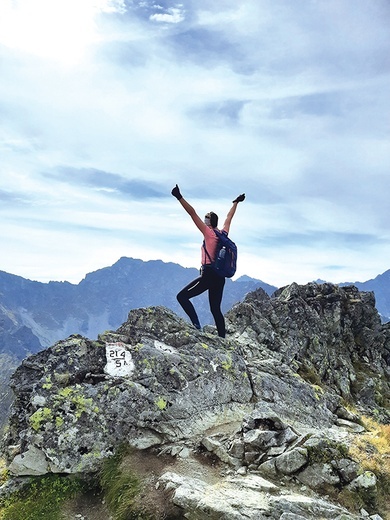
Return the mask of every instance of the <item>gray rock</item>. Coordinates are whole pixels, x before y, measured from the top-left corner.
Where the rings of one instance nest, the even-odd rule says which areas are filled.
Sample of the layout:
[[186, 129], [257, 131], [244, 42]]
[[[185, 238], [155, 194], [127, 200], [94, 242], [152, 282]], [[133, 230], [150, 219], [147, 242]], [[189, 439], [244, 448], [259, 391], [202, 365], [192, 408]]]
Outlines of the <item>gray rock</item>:
[[336, 415], [341, 419], [343, 419], [347, 420], [351, 422], [359, 423], [359, 416], [355, 413], [349, 410], [343, 406], [339, 406], [335, 411]]
[[7, 480], [4, 484], [0, 486], [0, 502], [9, 498], [15, 493], [20, 492], [25, 487], [29, 486], [29, 480], [24, 477], [18, 477], [20, 478], [15, 478]]
[[341, 477], [345, 483], [349, 483], [357, 477], [360, 470], [360, 465], [356, 462], [350, 459], [343, 458], [339, 460], [333, 461], [331, 463]]
[[267, 455], [267, 457], [276, 457], [284, 453], [287, 447], [286, 445], [281, 445], [283, 446], [277, 446], [269, 448], [266, 453]]
[[243, 441], [240, 439], [234, 439], [231, 443], [230, 447], [229, 448], [229, 454], [233, 457], [237, 458], [241, 460], [244, 458], [245, 454], [245, 447]]
[[274, 457], [260, 464], [258, 467], [259, 472], [271, 478], [276, 477], [277, 477], [277, 471]]
[[259, 459], [259, 455], [258, 451], [252, 451], [248, 452], [246, 451], [244, 455], [244, 459], [247, 464], [249, 464], [253, 463], [257, 460]]
[[[325, 390], [325, 386], [333, 389], [349, 401], [360, 400], [362, 405], [371, 409], [375, 406], [383, 417], [389, 419], [389, 413], [383, 405], [383, 398], [375, 390], [375, 384], [370, 380], [369, 371], [359, 370], [355, 362], [357, 358], [366, 359], [365, 364], [371, 367], [372, 372], [385, 375], [388, 364], [385, 346], [389, 344], [388, 336], [390, 331], [380, 323], [380, 318], [375, 309], [374, 293], [363, 293], [353, 286], [340, 287], [328, 283], [322, 284], [311, 283], [304, 286], [294, 284], [276, 291], [270, 299], [256, 299], [250, 294], [243, 302], [236, 305], [227, 315], [237, 339], [246, 344], [253, 343], [251, 354], [256, 357], [257, 344], [260, 344], [263, 351], [271, 352], [280, 364], [295, 365], [297, 372], [305, 379], [321, 389], [313, 389], [313, 397], [320, 402], [325, 399], [330, 407], [332, 398]], [[312, 416], [322, 423], [327, 419], [320, 413]], [[383, 392], [389, 397], [390, 389], [387, 382]], [[333, 401], [334, 412], [340, 407], [340, 402]], [[267, 388], [268, 381], [259, 389], [258, 395]], [[304, 404], [309, 405], [310, 401], [306, 399]], [[262, 385], [255, 377], [255, 383]], [[277, 402], [278, 407], [284, 403]], [[349, 416], [341, 418], [350, 420]], [[275, 411], [280, 411], [273, 406]]]
[[298, 447], [286, 452], [283, 454], [275, 458], [275, 465], [277, 470], [281, 473], [285, 475], [291, 475], [299, 471], [302, 467], [306, 465], [308, 461], [308, 454], [307, 449]]
[[297, 514], [288, 512], [286, 512], [281, 515], [280, 520], [307, 520], [307, 518]]
[[281, 433], [279, 440], [279, 442], [283, 445], [289, 446], [299, 438], [299, 435], [289, 426], [287, 426]]
[[373, 472], [369, 471], [365, 471], [364, 473], [360, 475], [351, 482], [348, 487], [353, 490], [359, 489], [370, 490], [375, 490], [377, 483], [377, 477]]
[[[9, 429], [8, 446], [15, 444], [14, 439], [22, 440], [23, 451], [10, 467], [15, 474], [23, 474], [49, 471], [52, 466], [65, 473], [96, 470], [103, 459], [112, 453], [112, 449], [125, 440], [139, 449], [170, 442], [195, 437], [208, 428], [230, 420], [240, 420], [248, 409], [253, 393], [248, 379], [244, 377], [246, 363], [231, 345], [217, 337], [196, 335], [184, 322], [165, 309], [157, 308], [140, 310], [130, 314], [128, 322], [116, 333], [111, 333], [96, 343], [76, 335], [26, 360], [13, 376], [13, 386], [17, 393], [13, 423], [19, 426]], [[116, 344], [130, 356], [132, 365], [132, 374], [125, 377], [107, 373], [107, 344]], [[28, 451], [33, 446], [42, 454], [39, 469]], [[34, 398], [37, 394], [45, 398], [44, 407]], [[60, 373], [70, 374], [65, 380], [54, 376]], [[133, 329], [133, 323], [143, 324], [140, 329]], [[138, 335], [133, 330], [139, 330], [144, 336]], [[119, 357], [116, 362], [120, 363], [123, 358]], [[19, 463], [23, 458], [23, 468]]]
[[278, 446], [278, 435], [275, 431], [250, 430], [243, 435], [243, 441], [245, 445], [245, 449], [249, 451], [258, 450], [264, 451], [273, 446]]
[[340, 427], [347, 429], [345, 430], [351, 431], [355, 433], [361, 433], [365, 431], [365, 428], [361, 425], [351, 421], [343, 419], [337, 419], [335, 422], [336, 425]]
[[275, 411], [267, 404], [263, 402], [259, 402], [256, 406], [252, 412], [248, 416], [244, 418], [243, 422], [243, 426], [244, 430], [253, 430], [257, 429], [277, 431], [281, 431], [286, 429], [287, 425], [280, 417], [276, 415]]
[[21, 476], [26, 475], [43, 475], [49, 472], [51, 468], [49, 461], [46, 457], [43, 451], [31, 445], [23, 454], [17, 455], [14, 458], [8, 468], [11, 473]]
[[183, 510], [183, 517], [192, 520], [203, 520], [221, 518], [229, 520], [270, 520], [278, 520], [285, 514], [284, 518], [314, 520], [320, 518], [333, 520], [345, 511], [340, 507], [318, 498], [310, 498], [303, 495], [286, 493], [282, 495], [277, 493], [277, 487], [261, 478], [253, 476], [223, 479], [216, 484], [208, 483], [204, 480], [181, 476], [172, 472], [167, 472], [161, 476], [160, 483], [168, 490], [173, 493], [173, 502]]
[[[259, 494], [258, 490], [246, 489], [243, 484], [237, 485], [232, 484], [223, 486], [208, 484], [201, 480], [188, 477], [183, 477], [173, 473], [169, 472], [160, 477], [160, 482], [165, 485], [166, 490], [174, 491], [172, 500], [174, 504], [183, 509], [183, 517], [192, 520], [203, 520], [217, 518], [223, 518], [235, 520], [240, 520], [244, 518], [252, 518], [255, 512], [260, 520], [266, 518], [265, 514], [268, 509], [269, 500], [265, 494]], [[242, 504], [242, 508], [238, 509], [237, 504]]]
[[297, 474], [296, 478], [305, 485], [313, 489], [320, 489], [324, 487], [324, 485], [335, 485], [339, 483], [340, 479], [330, 464], [315, 463]]
[[215, 454], [221, 461], [226, 463], [232, 466], [237, 466], [241, 465], [241, 461], [234, 457], [229, 454], [222, 443], [215, 438], [211, 437], [206, 437], [201, 440], [204, 447], [209, 451]]
[[332, 503], [327, 500], [316, 497], [308, 496], [297, 494], [291, 494], [287, 493], [286, 495], [270, 496], [270, 508], [274, 509], [279, 511], [280, 516], [276, 516], [277, 520], [278, 520], [283, 513], [291, 513], [302, 516], [307, 520], [334, 520], [340, 517], [344, 517], [344, 520], [357, 520], [356, 516], [348, 514], [348, 511], [341, 507]]
[[239, 487], [243, 487], [257, 491], [262, 492], [260, 491], [267, 492], [274, 492], [278, 491], [279, 487], [267, 480], [257, 475], [248, 475], [244, 477], [227, 477], [226, 481], [233, 484], [237, 485]]
[[[274, 457], [283, 453], [289, 445], [298, 439], [298, 434], [287, 424], [268, 406], [260, 405], [247, 417], [243, 420], [243, 428], [244, 433], [242, 439], [246, 453], [267, 453], [267, 457]], [[254, 457], [246, 457], [246, 460], [254, 460]]]

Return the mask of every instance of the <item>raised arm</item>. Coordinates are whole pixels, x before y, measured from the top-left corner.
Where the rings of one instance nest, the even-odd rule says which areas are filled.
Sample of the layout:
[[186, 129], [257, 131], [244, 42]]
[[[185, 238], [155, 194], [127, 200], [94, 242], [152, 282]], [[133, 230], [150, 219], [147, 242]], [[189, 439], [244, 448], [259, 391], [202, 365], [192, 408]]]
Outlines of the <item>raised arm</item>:
[[245, 199], [245, 194], [240, 194], [233, 202], [233, 204], [227, 215], [223, 226], [223, 230], [224, 230], [228, 233], [229, 233], [231, 222], [234, 215], [236, 211], [238, 203], [244, 201]]
[[195, 210], [188, 201], [186, 201], [180, 192], [178, 185], [176, 185], [172, 190], [172, 195], [177, 198], [177, 199], [185, 210], [193, 220], [195, 224], [202, 233], [204, 233], [204, 230], [207, 226], [203, 221], [198, 215]]

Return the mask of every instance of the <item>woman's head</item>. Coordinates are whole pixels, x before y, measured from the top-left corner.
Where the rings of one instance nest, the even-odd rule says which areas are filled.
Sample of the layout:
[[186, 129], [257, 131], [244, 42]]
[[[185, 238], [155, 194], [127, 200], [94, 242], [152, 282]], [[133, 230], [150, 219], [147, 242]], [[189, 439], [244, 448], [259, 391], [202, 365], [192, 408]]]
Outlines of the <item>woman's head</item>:
[[213, 212], [209, 212], [205, 215], [205, 219], [204, 221], [206, 225], [210, 225], [212, 228], [216, 228], [218, 225], [218, 216]]

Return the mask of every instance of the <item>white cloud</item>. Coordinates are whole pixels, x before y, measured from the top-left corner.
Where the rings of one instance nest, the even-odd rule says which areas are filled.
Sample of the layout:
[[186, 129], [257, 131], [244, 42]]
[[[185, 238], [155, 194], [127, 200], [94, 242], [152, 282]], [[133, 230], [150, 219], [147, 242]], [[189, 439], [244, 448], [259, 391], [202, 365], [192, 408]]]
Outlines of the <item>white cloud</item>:
[[[36, 276], [75, 279], [124, 255], [175, 261], [187, 266], [198, 266], [200, 238], [169, 193], [176, 181], [201, 213], [213, 209], [223, 216], [233, 197], [245, 190], [247, 199], [236, 216], [231, 230], [240, 248], [240, 271], [274, 284], [317, 278], [349, 279], [348, 270], [358, 279], [369, 278], [388, 268], [389, 237], [388, 232], [389, 105], [387, 95], [390, 80], [385, 67], [390, 42], [387, 5], [380, 0], [351, 7], [350, 0], [291, 3], [285, 0], [256, 0], [184, 3], [168, 8], [150, 2], [47, 0], [13, 2], [6, 0], [0, 6], [0, 56], [3, 64], [0, 92], [1, 207], [2, 228], [0, 239], [7, 249], [0, 269], [28, 276], [29, 268]], [[100, 172], [106, 181], [92, 185], [77, 179], [77, 172]], [[76, 250], [70, 258], [65, 245], [73, 237]], [[151, 197], [156, 186], [168, 196]], [[57, 237], [56, 249], [48, 244]]]
[[157, 22], [162, 22], [166, 23], [177, 24], [183, 22], [185, 19], [184, 11], [179, 8], [169, 8], [166, 13], [156, 13], [150, 16], [150, 20]]

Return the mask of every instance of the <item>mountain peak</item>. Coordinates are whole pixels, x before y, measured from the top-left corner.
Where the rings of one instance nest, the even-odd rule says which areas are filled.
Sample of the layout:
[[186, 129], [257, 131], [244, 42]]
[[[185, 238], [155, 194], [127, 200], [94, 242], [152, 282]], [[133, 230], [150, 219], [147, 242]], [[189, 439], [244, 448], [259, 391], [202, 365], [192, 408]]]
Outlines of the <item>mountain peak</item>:
[[[172, 499], [185, 518], [199, 507], [199, 500], [191, 500], [202, 488], [209, 496], [205, 470], [195, 481], [185, 468], [211, 456], [219, 461], [219, 486], [223, 505], [228, 509], [233, 491], [236, 518], [261, 518], [265, 510], [267, 518], [280, 518], [283, 512], [305, 513], [305, 518], [336, 518], [347, 513], [350, 520], [358, 519], [339, 505], [343, 488], [352, 492], [359, 484], [359, 476], [363, 471], [358, 459], [351, 458], [345, 445], [353, 435], [363, 432], [360, 417], [344, 408], [343, 402], [350, 402], [362, 413], [390, 420], [390, 412], [385, 404], [390, 398], [390, 388], [388, 352], [382, 347], [390, 341], [390, 328], [381, 325], [372, 293], [360, 292], [356, 287], [310, 284], [303, 286], [293, 284], [280, 290], [271, 298], [261, 289], [249, 295], [227, 313], [228, 339], [219, 338], [211, 326], [200, 332], [164, 306], [133, 309], [118, 330], [104, 332], [95, 342], [76, 334], [26, 359], [12, 377], [15, 402], [5, 445], [9, 471], [18, 477], [50, 473], [96, 473], [103, 461], [125, 443], [142, 458], [145, 453], [159, 461], [157, 478], [163, 494], [166, 485], [173, 492]], [[221, 517], [221, 501], [214, 501], [206, 506], [215, 518]], [[290, 484], [292, 477], [310, 490], [307, 497]], [[313, 513], [312, 491], [321, 494], [325, 488], [327, 496], [315, 502], [315, 517]], [[255, 487], [257, 500], [247, 501], [256, 479], [262, 488]], [[265, 485], [274, 498], [258, 501]], [[162, 453], [172, 455], [165, 462], [157, 457]], [[375, 378], [381, 382], [381, 395], [377, 393]], [[180, 453], [187, 463], [180, 464]]]

